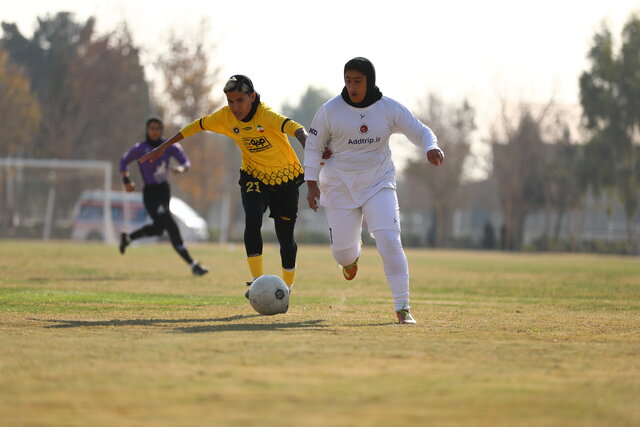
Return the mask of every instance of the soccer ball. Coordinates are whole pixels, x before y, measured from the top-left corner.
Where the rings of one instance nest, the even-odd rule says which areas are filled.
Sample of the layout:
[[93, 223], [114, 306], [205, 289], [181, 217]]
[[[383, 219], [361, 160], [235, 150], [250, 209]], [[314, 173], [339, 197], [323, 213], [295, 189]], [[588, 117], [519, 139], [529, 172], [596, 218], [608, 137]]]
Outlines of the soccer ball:
[[265, 315], [273, 315], [287, 312], [289, 304], [289, 288], [280, 277], [273, 275], [263, 275], [256, 279], [250, 287], [249, 294], [249, 301], [252, 307], [259, 313]]

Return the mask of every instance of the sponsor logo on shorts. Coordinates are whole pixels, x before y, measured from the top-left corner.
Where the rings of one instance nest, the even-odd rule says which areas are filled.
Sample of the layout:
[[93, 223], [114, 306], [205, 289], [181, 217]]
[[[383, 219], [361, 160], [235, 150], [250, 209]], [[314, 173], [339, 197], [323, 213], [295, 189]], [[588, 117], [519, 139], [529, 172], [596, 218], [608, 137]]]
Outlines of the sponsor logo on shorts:
[[316, 137], [318, 133], [316, 129], [312, 128], [310, 128], [309, 131], [309, 133], [315, 135]]
[[250, 152], [254, 153], [263, 151], [268, 149], [272, 147], [271, 143], [270, 143], [266, 137], [262, 136], [258, 137], [244, 137], [243, 142], [246, 149]]
[[375, 137], [377, 138], [362, 138], [350, 139], [348, 140], [348, 144], [357, 145], [366, 144], [370, 144], [378, 142], [380, 142], [381, 138], [379, 137]]

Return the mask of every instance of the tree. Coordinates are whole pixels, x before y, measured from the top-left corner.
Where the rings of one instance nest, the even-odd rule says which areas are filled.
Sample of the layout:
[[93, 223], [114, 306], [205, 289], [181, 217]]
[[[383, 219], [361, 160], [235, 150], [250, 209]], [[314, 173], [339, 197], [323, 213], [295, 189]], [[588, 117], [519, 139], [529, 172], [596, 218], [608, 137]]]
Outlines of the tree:
[[529, 106], [522, 106], [516, 118], [510, 117], [503, 112], [501, 129], [494, 127], [491, 132], [490, 140], [493, 154], [493, 173], [496, 179], [502, 207], [504, 222], [501, 232], [501, 245], [503, 249], [514, 250], [522, 250], [524, 239], [524, 231], [526, 216], [532, 211], [544, 206], [544, 190], [543, 181], [545, 158], [541, 126], [548, 109], [544, 109], [537, 117]]
[[461, 185], [465, 163], [470, 153], [470, 147], [472, 134], [475, 129], [475, 112], [471, 105], [465, 100], [458, 106], [447, 105], [437, 96], [432, 94], [427, 97], [427, 103], [416, 116], [433, 130], [441, 144], [445, 153], [445, 161], [442, 167], [434, 168], [429, 166], [425, 155], [421, 153], [416, 155], [416, 159], [408, 162], [404, 172], [405, 188], [403, 192], [410, 195], [406, 203], [411, 210], [424, 208], [424, 200], [431, 200], [434, 212], [432, 228], [434, 246], [443, 246], [451, 233], [452, 225], [452, 215], [457, 201], [458, 191]]
[[126, 25], [122, 25], [117, 31], [98, 36], [95, 31], [95, 19], [89, 18], [85, 23], [77, 23], [71, 13], [61, 12], [51, 17], [39, 18], [37, 27], [30, 39], [23, 36], [15, 24], [3, 23], [4, 36], [1, 43], [8, 53], [11, 62], [21, 65], [28, 75], [33, 89], [37, 95], [43, 112], [41, 126], [35, 143], [26, 155], [41, 157], [104, 159], [116, 159], [132, 143], [131, 139], [143, 134], [142, 124], [150, 111], [148, 88], [140, 62], [138, 50], [133, 44]]
[[302, 125], [307, 129], [311, 126], [311, 123], [318, 109], [332, 97], [331, 93], [326, 89], [309, 86], [300, 98], [297, 105], [287, 103], [283, 104], [282, 109], [284, 115], [291, 118]]
[[[15, 24], [1, 23], [4, 33], [0, 43], [8, 55], [10, 63], [20, 66], [28, 77], [32, 89], [38, 99], [42, 112], [40, 125], [32, 144], [26, 146], [19, 155], [27, 157], [78, 159], [102, 159], [116, 161], [129, 146], [144, 135], [144, 121], [150, 113], [148, 88], [137, 50], [125, 24], [114, 31], [100, 35], [95, 32], [95, 19], [90, 18], [83, 22], [77, 22], [71, 13], [61, 12], [55, 15], [39, 18], [37, 27], [30, 38], [23, 36]], [[67, 218], [78, 196], [88, 183], [81, 179], [72, 179], [71, 171], [51, 173], [51, 182], [40, 182], [32, 192], [18, 187], [15, 192], [23, 199], [20, 205], [37, 206], [31, 198], [37, 198], [38, 191], [49, 185], [64, 186], [65, 190], [56, 195], [55, 215]], [[120, 181], [114, 173], [114, 185]], [[27, 185], [18, 181], [17, 187]]]
[[[549, 143], [542, 146], [542, 159], [544, 172], [541, 176], [542, 181], [545, 217], [545, 226], [542, 238], [542, 249], [549, 249], [549, 239], [559, 242], [561, 227], [564, 216], [569, 210], [578, 207], [585, 192], [583, 162], [583, 147], [574, 143], [568, 126], [561, 116], [557, 116], [552, 125], [553, 129], [547, 129], [548, 133], [556, 129], [556, 135]], [[551, 212], [556, 211], [556, 220], [551, 233]]]
[[[309, 86], [300, 99], [297, 105], [293, 105], [288, 103], [283, 104], [282, 111], [285, 116], [289, 117], [305, 127], [309, 131], [313, 118], [320, 107], [332, 97], [330, 93], [325, 89]], [[290, 137], [289, 139], [292, 146], [301, 160], [304, 150], [296, 139]]]
[[[25, 76], [23, 70], [16, 66], [9, 63], [7, 55], [4, 51], [0, 49], [0, 117], [2, 117], [2, 132], [3, 136], [0, 140], [0, 157], [20, 157], [28, 151], [37, 132], [41, 115], [39, 104], [32, 92], [28, 80]], [[4, 184], [6, 179], [7, 185], [0, 185], [0, 209], [3, 213], [0, 225], [0, 231], [5, 232], [6, 228], [11, 227], [15, 213], [15, 203], [14, 196], [9, 183], [14, 181], [15, 170], [3, 169], [0, 173], [0, 183]]]
[[[207, 26], [204, 20], [196, 31], [179, 36], [173, 31], [169, 36], [167, 52], [158, 60], [157, 67], [161, 70], [163, 77], [165, 98], [160, 98], [169, 122], [178, 129], [198, 118], [210, 113], [221, 104], [213, 98], [212, 90], [218, 79], [219, 69], [210, 70], [210, 55], [216, 47], [206, 45]], [[192, 163], [192, 169], [177, 182], [177, 186], [190, 204], [201, 214], [208, 214], [214, 203], [220, 199], [226, 190], [227, 179], [237, 167], [237, 161], [229, 161], [235, 149], [231, 141], [221, 141], [221, 137], [212, 142], [210, 135], [199, 133], [189, 138], [184, 144]]]
[[41, 113], [37, 99], [31, 90], [29, 82], [22, 69], [9, 63], [7, 54], [0, 49], [0, 115], [3, 119], [3, 136], [0, 148], [0, 157], [16, 157], [28, 150], [38, 129]]
[[618, 196], [624, 208], [627, 221], [627, 240], [630, 248], [634, 246], [633, 218], [640, 205], [640, 157], [638, 146], [640, 130], [640, 18], [634, 14], [623, 27], [621, 48], [616, 52], [614, 40], [610, 30], [605, 26], [593, 36], [593, 44], [588, 54], [589, 68], [580, 76], [580, 97], [587, 128], [592, 135], [585, 148], [586, 160], [594, 169], [589, 184], [597, 194], [602, 190], [613, 192]]

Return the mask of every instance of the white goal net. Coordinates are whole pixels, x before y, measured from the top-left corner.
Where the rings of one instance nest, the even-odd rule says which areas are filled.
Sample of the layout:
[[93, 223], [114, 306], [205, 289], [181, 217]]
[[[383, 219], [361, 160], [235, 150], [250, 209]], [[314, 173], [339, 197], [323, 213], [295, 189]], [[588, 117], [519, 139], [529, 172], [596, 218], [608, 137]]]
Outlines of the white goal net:
[[84, 194], [91, 190], [100, 190], [96, 193], [101, 195], [99, 200], [93, 200], [95, 210], [100, 211], [91, 238], [110, 243], [114, 242], [112, 215], [107, 214], [111, 209], [111, 188], [113, 168], [109, 161], [0, 158], [0, 236], [20, 238], [62, 239], [73, 237], [75, 224], [78, 220], [79, 206]]

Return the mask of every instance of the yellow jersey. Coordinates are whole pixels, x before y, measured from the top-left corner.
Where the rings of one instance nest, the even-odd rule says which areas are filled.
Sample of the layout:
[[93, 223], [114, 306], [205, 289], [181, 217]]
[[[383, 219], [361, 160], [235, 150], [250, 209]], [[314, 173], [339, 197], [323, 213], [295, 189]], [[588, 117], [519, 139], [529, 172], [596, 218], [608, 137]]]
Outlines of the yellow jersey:
[[304, 173], [302, 166], [286, 135], [295, 136], [295, 132], [303, 127], [294, 121], [277, 113], [261, 101], [252, 118], [247, 122], [238, 120], [227, 106], [209, 115], [203, 117], [186, 126], [180, 131], [184, 138], [205, 130], [227, 135], [235, 141], [242, 153], [242, 162], [241, 169], [267, 185], [278, 185], [292, 181]]

